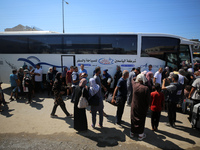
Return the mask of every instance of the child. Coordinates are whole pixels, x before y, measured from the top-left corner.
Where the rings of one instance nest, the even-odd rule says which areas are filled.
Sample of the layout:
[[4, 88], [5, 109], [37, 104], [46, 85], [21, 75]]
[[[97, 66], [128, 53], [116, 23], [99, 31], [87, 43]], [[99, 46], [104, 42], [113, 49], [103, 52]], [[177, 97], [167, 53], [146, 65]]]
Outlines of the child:
[[155, 91], [151, 93], [151, 101], [150, 105], [151, 113], [151, 117], [152, 131], [157, 131], [158, 129], [159, 122], [160, 116], [162, 109], [162, 105], [164, 109], [164, 95], [165, 94], [161, 93], [161, 88], [159, 83], [156, 83], [155, 86]]

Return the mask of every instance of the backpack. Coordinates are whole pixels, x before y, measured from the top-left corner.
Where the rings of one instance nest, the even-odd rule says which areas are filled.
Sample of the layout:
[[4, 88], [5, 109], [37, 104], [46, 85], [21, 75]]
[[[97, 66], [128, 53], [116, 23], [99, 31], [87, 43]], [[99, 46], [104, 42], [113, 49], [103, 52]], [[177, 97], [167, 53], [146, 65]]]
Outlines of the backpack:
[[169, 101], [173, 102], [177, 102], [176, 103], [180, 101], [182, 93], [183, 88], [182, 90], [182, 84], [179, 83], [177, 84], [172, 83], [170, 84], [176, 86], [176, 90], [169, 93]]

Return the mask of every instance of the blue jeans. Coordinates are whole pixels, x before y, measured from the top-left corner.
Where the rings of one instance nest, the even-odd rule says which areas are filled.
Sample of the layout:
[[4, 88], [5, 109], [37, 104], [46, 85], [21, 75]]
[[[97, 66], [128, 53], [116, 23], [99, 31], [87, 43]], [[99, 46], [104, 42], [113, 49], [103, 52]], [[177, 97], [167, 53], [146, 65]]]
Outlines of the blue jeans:
[[104, 105], [103, 107], [103, 103], [102, 99], [99, 103], [99, 106], [91, 106], [92, 118], [92, 124], [95, 128], [96, 120], [96, 114], [98, 110], [99, 113], [99, 125], [102, 126], [103, 124], [103, 111]]

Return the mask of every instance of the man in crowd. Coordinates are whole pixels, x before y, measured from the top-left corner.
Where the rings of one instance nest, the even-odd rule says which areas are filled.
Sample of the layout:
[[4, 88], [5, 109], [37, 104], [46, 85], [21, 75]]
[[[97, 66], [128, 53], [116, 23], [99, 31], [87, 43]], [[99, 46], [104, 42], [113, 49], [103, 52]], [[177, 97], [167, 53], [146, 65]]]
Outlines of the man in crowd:
[[75, 94], [74, 96], [75, 89], [79, 84], [80, 79], [79, 78], [78, 67], [76, 66], [75, 65], [74, 70], [72, 74], [72, 86], [73, 90], [71, 102], [74, 102], [74, 98]]
[[[117, 124], [120, 128], [121, 126], [121, 120], [124, 110], [125, 103], [127, 99], [127, 82], [126, 80], [129, 76], [129, 72], [126, 70], [124, 70], [122, 76], [119, 80], [113, 94], [112, 102], [116, 103], [117, 101], [117, 107], [116, 122], [116, 126]], [[116, 100], [114, 99], [116, 94], [117, 94], [117, 96]]]
[[160, 83], [158, 84], [163, 85], [161, 84], [162, 80], [162, 76], [163, 68], [159, 68], [159, 69], [154, 75], [153, 83], [155, 86], [155, 83]]
[[117, 85], [118, 81], [122, 76], [122, 72], [120, 66], [117, 66], [115, 75], [114, 76], [114, 90]]
[[11, 75], [10, 73], [10, 78], [11, 88], [12, 88], [10, 100], [12, 101], [15, 99], [12, 98], [14, 93], [15, 95], [16, 101], [18, 98], [18, 78], [16, 74], [17, 72], [17, 70], [13, 70], [12, 73]]
[[165, 86], [166, 84], [166, 80], [168, 79], [164, 79], [163, 82], [162, 86], [162, 90], [167, 90], [168, 92], [168, 98], [169, 96], [168, 103], [168, 115], [169, 123], [167, 123], [168, 127], [170, 125], [171, 127], [175, 127], [176, 115], [176, 108], [179, 101], [181, 97], [182, 91], [182, 85], [178, 82], [179, 76], [177, 74], [173, 74], [172, 77], [172, 82], [174, 83], [170, 83], [170, 85], [169, 86]]
[[[100, 67], [96, 67], [95, 70], [95, 74], [93, 78], [95, 79], [96, 84], [100, 85], [99, 86], [99, 91], [97, 93], [99, 100], [99, 106], [97, 106], [91, 107], [92, 119], [95, 124], [96, 120], [96, 113], [98, 110], [99, 114], [99, 126], [102, 127], [103, 127], [103, 116], [104, 114], [103, 109], [104, 107], [103, 102], [103, 98], [101, 88], [102, 86], [100, 77], [99, 77], [101, 73], [101, 69]], [[93, 127], [96, 125], [94, 124], [91, 126]]]
[[195, 74], [196, 74], [196, 78], [193, 83], [192, 85], [192, 89], [191, 90], [188, 98], [190, 99], [190, 98], [195, 101], [200, 100], [200, 71], [196, 71]]
[[140, 140], [144, 140], [142, 139], [146, 138], [146, 134], [144, 133], [144, 129], [146, 117], [150, 101], [150, 91], [148, 87], [143, 84], [145, 84], [144, 81], [146, 80], [144, 74], [139, 74], [136, 79], [136, 81], [132, 80], [132, 87], [133, 91], [131, 107], [131, 128], [130, 137], [132, 137], [135, 135], [133, 134], [138, 134], [139, 137], [137, 138]]
[[36, 68], [34, 72], [35, 78], [34, 82], [35, 80], [35, 92], [38, 92], [39, 90], [43, 90], [42, 79], [42, 68], [41, 68], [39, 63], [38, 65], [37, 63]]
[[148, 68], [147, 72], [153, 72], [154, 75], [154, 72], [152, 68], [153, 68], [151, 64], [148, 66]]
[[132, 101], [132, 80], [135, 80], [137, 76], [140, 72], [139, 68], [134, 69], [136, 68], [132, 68], [131, 73], [130, 71], [129, 76], [127, 80], [127, 91], [128, 89], [127, 98], [127, 105], [130, 106]]
[[79, 71], [79, 75], [80, 77], [82, 73], [86, 73], [87, 75], [87, 71], [88, 70], [84, 69], [84, 64], [81, 64]]
[[[72, 95], [72, 73], [74, 69], [72, 65], [70, 68], [71, 69], [67, 71], [66, 76], [66, 84], [68, 88], [67, 89], [67, 100], [69, 97], [69, 92], [71, 92]], [[69, 91], [69, 90], [70, 90], [71, 91]]]

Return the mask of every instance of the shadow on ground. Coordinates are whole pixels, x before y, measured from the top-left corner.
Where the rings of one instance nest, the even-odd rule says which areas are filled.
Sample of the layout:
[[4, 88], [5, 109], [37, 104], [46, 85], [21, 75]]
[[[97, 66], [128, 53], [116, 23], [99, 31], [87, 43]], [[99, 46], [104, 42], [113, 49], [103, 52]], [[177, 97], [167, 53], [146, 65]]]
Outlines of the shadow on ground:
[[76, 133], [78, 134], [93, 141], [97, 142], [96, 146], [97, 145], [99, 147], [108, 147], [106, 146], [111, 147], [116, 146], [120, 143], [118, 142], [124, 142], [126, 141], [125, 134], [120, 130], [118, 130], [114, 128], [109, 128], [103, 127], [105, 128], [97, 128], [93, 130], [99, 130], [97, 131], [101, 133], [97, 133], [91, 130], [89, 130], [86, 132], [80, 132]]
[[[166, 137], [168, 137], [172, 139], [186, 142], [190, 144], [195, 144], [195, 141], [186, 137], [182, 137], [181, 135], [174, 134], [166, 131], [160, 130], [156, 131], [158, 132], [153, 132], [153, 131], [147, 128], [145, 128], [145, 132], [147, 136], [143, 141], [149, 144], [162, 149], [183, 149], [178, 145], [174, 143], [173, 144], [173, 140], [169, 141], [170, 140], [166, 140]], [[128, 136], [130, 137], [130, 124], [126, 122], [125, 121], [122, 125], [124, 129], [124, 133]], [[197, 131], [191, 128], [190, 129], [188, 128], [187, 132], [190, 133], [196, 132]], [[139, 141], [137, 135], [135, 135], [133, 139], [132, 137], [132, 140], [137, 141]], [[199, 137], [199, 133], [194, 136]], [[180, 126], [176, 128], [178, 129], [183, 126]]]

